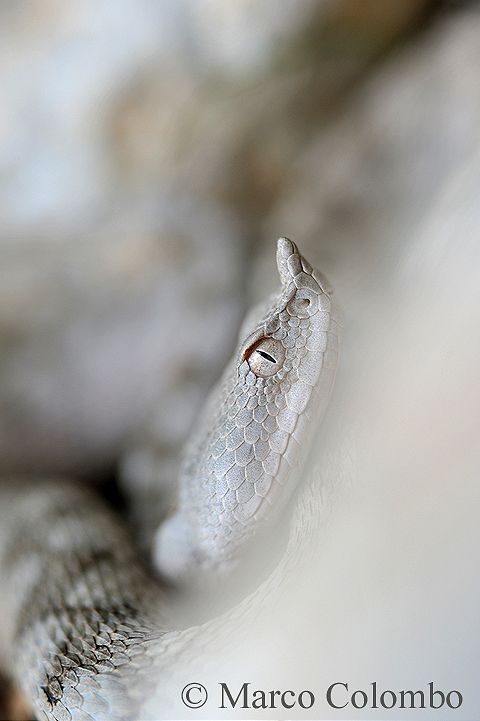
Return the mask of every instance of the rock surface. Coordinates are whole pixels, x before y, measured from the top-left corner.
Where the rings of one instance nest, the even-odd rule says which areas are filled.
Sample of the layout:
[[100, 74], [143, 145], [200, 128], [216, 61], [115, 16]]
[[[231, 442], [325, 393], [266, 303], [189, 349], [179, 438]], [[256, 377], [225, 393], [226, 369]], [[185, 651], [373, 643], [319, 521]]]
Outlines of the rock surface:
[[[394, 41], [416, 27], [430, 3], [423, 0], [365, 2], [360, 14], [355, 0], [253, 2], [125, 0], [120, 9], [109, 2], [36, 2], [2, 4], [0, 11], [0, 265], [0, 470], [93, 474], [109, 472], [126, 443], [152, 412], [155, 417], [151, 432], [163, 458], [176, 456], [200, 401], [226, 361], [243, 307], [262, 220], [288, 181], [291, 166], [309, 137], [319, 134], [326, 117], [352, 85]], [[268, 239], [269, 251], [278, 232]]]

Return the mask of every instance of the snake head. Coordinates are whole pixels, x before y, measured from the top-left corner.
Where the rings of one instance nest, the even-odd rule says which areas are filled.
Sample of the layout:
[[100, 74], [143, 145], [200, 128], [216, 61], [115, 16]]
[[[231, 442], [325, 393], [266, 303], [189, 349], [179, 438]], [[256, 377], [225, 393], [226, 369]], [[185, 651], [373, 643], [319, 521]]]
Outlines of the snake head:
[[[281, 292], [276, 295], [254, 330], [243, 342], [239, 360], [247, 360], [250, 369], [256, 377], [265, 378], [275, 376], [275, 382], [282, 381], [288, 374], [290, 382], [305, 381], [309, 372], [310, 385], [314, 386], [322, 364], [321, 354], [324, 344], [318, 337], [319, 333], [325, 333], [329, 331], [331, 303], [330, 296], [332, 292], [325, 279], [302, 257], [294, 243], [289, 239], [282, 237], [277, 242], [277, 265], [282, 287]], [[314, 338], [309, 340], [313, 333]]]
[[301, 468], [316, 428], [316, 422], [326, 406], [333, 380], [336, 363], [336, 324], [332, 316], [331, 291], [325, 280], [305, 259], [291, 240], [281, 237], [277, 243], [277, 265], [281, 283], [280, 291], [258, 312], [249, 316], [236, 353], [222, 380], [211, 396], [185, 457], [181, 479], [178, 511], [158, 533], [156, 551], [157, 564], [166, 575], [177, 577], [190, 568], [228, 568], [240, 557], [243, 547], [270, 521], [282, 511], [301, 477]]

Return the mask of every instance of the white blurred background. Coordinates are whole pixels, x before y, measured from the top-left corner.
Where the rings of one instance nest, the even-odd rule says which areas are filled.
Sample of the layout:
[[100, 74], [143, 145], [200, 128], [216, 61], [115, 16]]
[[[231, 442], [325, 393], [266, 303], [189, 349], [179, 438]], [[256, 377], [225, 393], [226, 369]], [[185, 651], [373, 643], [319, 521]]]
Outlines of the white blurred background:
[[408, 224], [415, 223], [442, 181], [468, 154], [476, 133], [478, 117], [475, 88], [476, 30], [462, 10], [424, 1], [264, 0], [162, 0], [82, 1], [27, 0], [0, 4], [0, 268], [0, 467], [4, 470], [53, 470], [90, 476], [109, 473], [129, 437], [161, 402], [155, 432], [161, 445], [181, 443], [206, 388], [216, 378], [230, 350], [243, 309], [274, 280], [273, 248], [277, 235], [290, 233], [313, 259], [333, 275], [342, 295], [355, 277], [358, 264], [374, 260], [379, 246], [403, 247]]

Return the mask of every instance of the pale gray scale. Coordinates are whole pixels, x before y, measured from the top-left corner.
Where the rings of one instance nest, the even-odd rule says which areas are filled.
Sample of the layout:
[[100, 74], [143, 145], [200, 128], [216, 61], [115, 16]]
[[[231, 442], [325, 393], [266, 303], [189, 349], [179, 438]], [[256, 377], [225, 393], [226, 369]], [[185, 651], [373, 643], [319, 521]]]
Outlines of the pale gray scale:
[[[58, 700], [53, 710], [52, 709], [52, 714], [56, 721], [72, 721], [72, 717], [70, 713], [60, 700]], [[63, 689], [62, 692], [63, 694]]]
[[274, 333], [273, 334], [273, 338], [277, 340], [283, 341], [287, 336], [287, 329], [282, 326]]
[[289, 317], [289, 313], [285, 310], [284, 310], [280, 312], [279, 316], [279, 320], [284, 323], [288, 321], [290, 316]]
[[247, 406], [248, 409], [253, 410], [258, 406], [258, 399], [257, 395], [251, 395], [248, 401]]
[[[254, 445], [254, 450], [255, 458], [260, 461], [264, 460], [270, 452], [270, 445], [268, 441], [268, 432], [266, 432], [262, 429], [260, 438]], [[265, 439], [263, 436], [264, 432], [266, 435]]]
[[263, 427], [262, 428], [260, 439], [262, 441], [267, 441], [269, 437], [270, 434], [269, 434], [268, 430]]
[[104, 646], [109, 647], [111, 644], [113, 640], [113, 634], [109, 635], [108, 634], [104, 636], [102, 634], [101, 629], [97, 628], [96, 636], [95, 637], [95, 641], [97, 646]]
[[[297, 291], [296, 296], [287, 306], [287, 311], [292, 318], [311, 318], [318, 309], [318, 304], [317, 297], [309, 290], [302, 289]], [[308, 304], [304, 304], [306, 300]]]
[[[287, 407], [292, 411], [298, 415], [304, 411], [310, 398], [311, 392], [311, 387], [300, 380], [295, 383], [287, 395], [286, 398]], [[279, 421], [280, 428], [283, 424]]]
[[235, 427], [229, 434], [226, 439], [226, 446], [228, 450], [234, 450], [240, 446], [245, 440], [244, 434], [244, 430], [241, 428]]
[[[274, 395], [273, 393], [268, 395], [267, 399], [267, 403], [266, 405], [267, 411], [270, 404], [274, 403], [275, 397], [275, 393]], [[265, 424], [267, 420], [272, 414], [268, 413], [267, 412], [267, 416], [265, 419], [262, 423], [262, 427], [266, 427]]]
[[247, 361], [245, 359], [239, 366], [237, 372], [239, 383], [241, 383], [242, 379], [245, 379], [247, 375], [251, 372]]
[[264, 472], [271, 476], [275, 476], [278, 471], [280, 460], [280, 455], [272, 452], [262, 463]]
[[245, 441], [250, 444], [254, 444], [260, 439], [260, 435], [262, 426], [253, 419], [243, 430]]
[[49, 676], [58, 676], [63, 673], [63, 669], [58, 657], [54, 657], [48, 661], [45, 665], [45, 673]]
[[263, 472], [263, 475], [256, 481], [254, 485], [256, 494], [262, 497], [266, 497], [270, 490], [273, 481], [273, 477]]
[[[314, 338], [320, 332], [328, 330], [330, 325], [331, 317], [330, 313], [327, 311], [318, 311], [315, 316], [315, 327], [311, 329], [310, 339], [313, 335]], [[312, 350], [316, 350], [316, 348], [312, 348]]]
[[277, 418], [278, 417], [269, 415], [265, 420], [263, 424], [264, 429], [269, 433], [274, 433], [277, 428], [278, 428]]
[[[120, 694], [122, 690], [122, 686], [121, 681], [112, 674], [109, 674], [102, 679], [102, 690], [108, 692], [111, 697], [114, 698]], [[142, 651], [141, 645], [139, 648], [139, 655]]]
[[222, 498], [222, 502], [225, 510], [234, 510], [238, 504], [236, 495], [236, 491], [232, 490], [229, 490], [226, 495]]
[[280, 386], [281, 392], [281, 393], [286, 396], [286, 395], [289, 391], [291, 386], [290, 382], [287, 380], [283, 380]]
[[227, 413], [225, 413], [221, 420], [221, 423], [214, 427], [214, 432], [212, 433], [212, 437], [215, 437], [217, 434], [223, 437], [227, 437], [236, 427], [235, 423], [233, 419], [229, 418]]
[[315, 333], [315, 353], [323, 353], [327, 350], [328, 344], [328, 331], [319, 331]]
[[245, 467], [249, 463], [254, 459], [254, 446], [248, 443], [243, 443], [235, 452], [235, 461], [237, 465]]
[[63, 699], [67, 707], [76, 708], [81, 708], [85, 699], [76, 687], [77, 684], [68, 683], [68, 681], [63, 674]]
[[218, 478], [225, 474], [235, 465], [236, 461], [235, 451], [225, 451], [220, 457], [213, 460], [212, 465], [212, 470]]
[[312, 266], [303, 256], [299, 256], [300, 258], [303, 269], [308, 275], [312, 275], [313, 271], [313, 267]]
[[297, 419], [298, 416], [296, 412], [287, 407], [280, 411], [276, 419], [279, 428], [290, 434], [294, 431]]
[[227, 528], [230, 534], [231, 532], [231, 527], [236, 525], [236, 520], [231, 510], [226, 510], [224, 509], [221, 513], [221, 517], [220, 517], [222, 528]]
[[299, 254], [293, 253], [287, 260], [287, 266], [292, 276], [298, 276], [302, 271], [302, 267], [301, 260]]
[[219, 497], [223, 497], [227, 492], [229, 489], [228, 480], [228, 476], [226, 473], [225, 475], [217, 479], [216, 486], [216, 492]]
[[63, 693], [61, 685], [57, 678], [52, 678], [48, 684], [48, 690], [50, 694], [54, 699], [59, 700], [62, 698]]
[[234, 511], [234, 515], [236, 519], [240, 522], [245, 523], [251, 519], [259, 509], [262, 503], [263, 499], [258, 494], [254, 494], [249, 501], [237, 506]]
[[259, 405], [254, 409], [253, 416], [254, 420], [259, 423], [262, 423], [267, 416], [268, 415], [268, 411], [266, 406], [264, 405]]
[[282, 458], [292, 467], [294, 466], [298, 459], [299, 455], [299, 444], [296, 440], [294, 434], [290, 436], [290, 437], [286, 448]]
[[278, 317], [274, 316], [270, 319], [265, 321], [264, 326], [265, 334], [268, 335], [273, 335], [279, 327], [279, 322]]
[[228, 409], [228, 413], [227, 415], [228, 419], [235, 423], [235, 419], [237, 416], [239, 412], [239, 407], [238, 409], [237, 405], [235, 401], [235, 405]]
[[280, 392], [281, 394], [280, 383], [277, 382], [276, 384], [271, 387], [269, 397], [271, 398], [275, 398]]
[[245, 480], [245, 468], [239, 465], [235, 465], [228, 473], [225, 477], [229, 488], [234, 490], [240, 486]]
[[261, 461], [257, 459], [253, 459], [245, 468], [245, 473], [246, 479], [248, 483], [253, 484], [260, 477], [264, 470], [264, 467]]
[[255, 492], [253, 484], [245, 482], [236, 490], [237, 501], [241, 504], [245, 503], [251, 499]]
[[303, 382], [310, 386], [314, 386], [317, 382], [323, 366], [323, 360], [313, 359], [311, 354], [306, 354], [301, 360], [298, 369], [298, 373]]
[[285, 450], [288, 440], [289, 434], [284, 430], [278, 428], [274, 433], [270, 434], [269, 439], [269, 443], [271, 450], [281, 455]]
[[314, 278], [309, 273], [303, 272], [295, 276], [293, 280], [297, 288], [306, 288], [310, 290], [314, 293], [318, 295], [320, 290], [318, 284]]
[[249, 396], [247, 388], [245, 388], [243, 393], [237, 397], [236, 404], [237, 411], [244, 409], [247, 405], [249, 398]]
[[282, 393], [277, 393], [275, 396], [274, 402], [278, 409], [283, 409], [286, 405], [286, 398], [284, 394]]
[[289, 334], [283, 341], [283, 345], [287, 348], [294, 348], [295, 346], [295, 339], [293, 335], [294, 334]]
[[321, 293], [318, 300], [320, 310], [323, 311], [331, 312], [331, 300], [329, 296], [325, 293]]
[[332, 350], [328, 349], [325, 353], [323, 357], [323, 366], [327, 369], [333, 371], [336, 367], [338, 354], [336, 350]]
[[268, 405], [267, 406], [268, 414], [271, 416], [275, 416], [278, 414], [279, 410], [278, 406], [276, 405], [275, 400], [273, 400], [266, 404]]
[[245, 408], [238, 412], [235, 420], [237, 427], [241, 428], [245, 428], [248, 424], [252, 422], [253, 418], [253, 411], [249, 409]]
[[217, 458], [222, 455], [226, 448], [225, 439], [223, 436], [219, 436], [215, 441], [210, 447], [210, 453], [212, 454], [213, 458]]

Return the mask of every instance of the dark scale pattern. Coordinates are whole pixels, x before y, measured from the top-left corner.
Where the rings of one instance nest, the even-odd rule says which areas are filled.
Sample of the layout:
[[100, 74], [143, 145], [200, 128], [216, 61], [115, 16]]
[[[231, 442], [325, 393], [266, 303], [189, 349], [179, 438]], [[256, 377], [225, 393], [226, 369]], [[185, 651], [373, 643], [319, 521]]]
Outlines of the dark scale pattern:
[[5, 532], [10, 524], [10, 542], [5, 545], [1, 561], [2, 577], [7, 590], [2, 593], [2, 608], [12, 621], [9, 641], [13, 660], [23, 687], [34, 704], [37, 717], [59, 721], [108, 719], [114, 721], [134, 718], [151, 673], [151, 661], [147, 650], [162, 634], [162, 622], [157, 612], [161, 597], [161, 591], [144, 570], [136, 557], [128, 535], [114, 516], [89, 492], [58, 480], [11, 488], [2, 499], [2, 528]]

